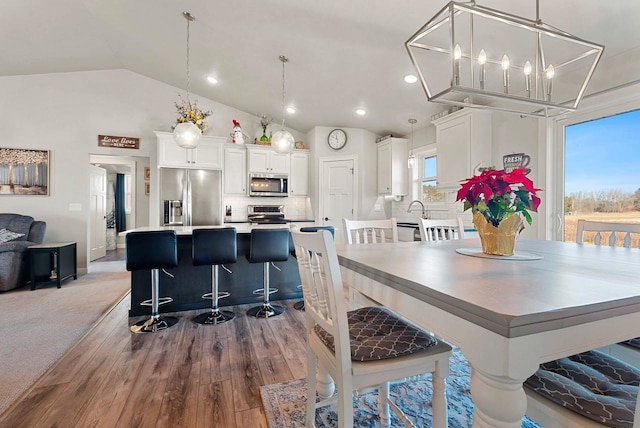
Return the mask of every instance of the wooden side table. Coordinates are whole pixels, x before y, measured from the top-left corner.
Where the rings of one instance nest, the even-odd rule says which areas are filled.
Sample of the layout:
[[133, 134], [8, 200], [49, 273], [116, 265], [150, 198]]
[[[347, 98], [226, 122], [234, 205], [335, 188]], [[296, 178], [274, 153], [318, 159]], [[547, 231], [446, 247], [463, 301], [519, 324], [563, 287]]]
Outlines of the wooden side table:
[[62, 243], [51, 243], [29, 246], [31, 290], [35, 290], [37, 283], [47, 284], [56, 284], [57, 288], [61, 288], [61, 282], [71, 277], [77, 280], [77, 246], [76, 242], [64, 242]]

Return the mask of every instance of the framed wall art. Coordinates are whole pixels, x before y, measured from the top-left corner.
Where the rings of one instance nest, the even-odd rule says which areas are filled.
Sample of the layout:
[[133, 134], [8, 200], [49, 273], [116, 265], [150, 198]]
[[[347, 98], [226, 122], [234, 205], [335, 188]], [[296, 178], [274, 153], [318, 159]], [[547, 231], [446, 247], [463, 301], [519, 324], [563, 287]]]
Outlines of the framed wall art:
[[49, 195], [50, 151], [46, 150], [17, 149], [0, 147], [0, 195]]

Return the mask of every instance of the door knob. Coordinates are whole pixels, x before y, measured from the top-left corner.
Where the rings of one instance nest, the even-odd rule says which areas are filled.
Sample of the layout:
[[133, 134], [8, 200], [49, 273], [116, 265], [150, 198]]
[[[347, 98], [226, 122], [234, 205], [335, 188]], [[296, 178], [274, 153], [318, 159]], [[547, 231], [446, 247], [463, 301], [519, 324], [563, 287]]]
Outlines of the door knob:
[[329, 221], [330, 219], [327, 217], [324, 218], [325, 221]]

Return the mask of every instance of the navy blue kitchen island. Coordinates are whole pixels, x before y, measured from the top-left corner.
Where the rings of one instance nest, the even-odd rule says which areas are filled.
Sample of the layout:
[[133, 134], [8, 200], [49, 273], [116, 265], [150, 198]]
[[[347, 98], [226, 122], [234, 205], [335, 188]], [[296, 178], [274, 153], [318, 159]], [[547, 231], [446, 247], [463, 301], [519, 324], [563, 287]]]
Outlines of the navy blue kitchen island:
[[[207, 266], [192, 266], [192, 230], [202, 227], [167, 226], [156, 228], [140, 228], [135, 231], [176, 229], [179, 263], [177, 268], [165, 270], [173, 276], [173, 278], [160, 270], [159, 277], [159, 296], [173, 298], [172, 302], [159, 306], [160, 313], [184, 311], [198, 309], [206, 309], [211, 307], [211, 300], [202, 299], [202, 295], [211, 292], [211, 268]], [[263, 298], [262, 294], [253, 294], [254, 289], [263, 288], [263, 265], [259, 263], [249, 263], [246, 257], [250, 248], [250, 231], [254, 228], [276, 228], [280, 226], [250, 226], [245, 224], [237, 227], [238, 262], [234, 264], [224, 265], [233, 273], [229, 273], [221, 267], [219, 271], [219, 290], [231, 292], [231, 296], [220, 300], [219, 306], [226, 306], [255, 303], [262, 303]], [[270, 266], [270, 287], [279, 291], [270, 295], [270, 301], [302, 298], [302, 291], [297, 288], [300, 283], [297, 260], [291, 255], [286, 262], [275, 262], [280, 271]], [[131, 306], [129, 316], [149, 315], [149, 306], [141, 306], [140, 303], [151, 298], [151, 270], [131, 271]], [[218, 228], [223, 226], [210, 226]]]

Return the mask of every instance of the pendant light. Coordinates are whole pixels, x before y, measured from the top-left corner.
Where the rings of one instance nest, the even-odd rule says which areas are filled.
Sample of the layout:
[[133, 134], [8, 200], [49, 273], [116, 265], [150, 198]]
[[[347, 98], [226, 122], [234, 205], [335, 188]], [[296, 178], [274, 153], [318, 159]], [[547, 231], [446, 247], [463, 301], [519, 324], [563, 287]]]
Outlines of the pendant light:
[[411, 133], [410, 146], [410, 150], [408, 160], [408, 168], [411, 169], [415, 168], [416, 163], [416, 159], [414, 154], [413, 153], [413, 128], [415, 123], [417, 123], [417, 119], [412, 118], [407, 121], [411, 124]]
[[[174, 139], [179, 146], [188, 149], [192, 149], [197, 147], [202, 133], [200, 129], [191, 121], [186, 121], [175, 126], [173, 133]], [[187, 34], [186, 67], [187, 74], [186, 91], [186, 95], [187, 105], [190, 110], [191, 107], [189, 96], [190, 70], [190, 50], [189, 48], [190, 22], [195, 21], [195, 17], [186, 11], [182, 13], [187, 22]]]
[[288, 62], [288, 58], [284, 56], [279, 56], [279, 59], [282, 63], [282, 123], [281, 130], [274, 133], [272, 137], [271, 144], [276, 153], [289, 153], [293, 151], [295, 147], [295, 141], [292, 134], [284, 129], [284, 124], [285, 106], [284, 102], [285, 96], [285, 63]]

